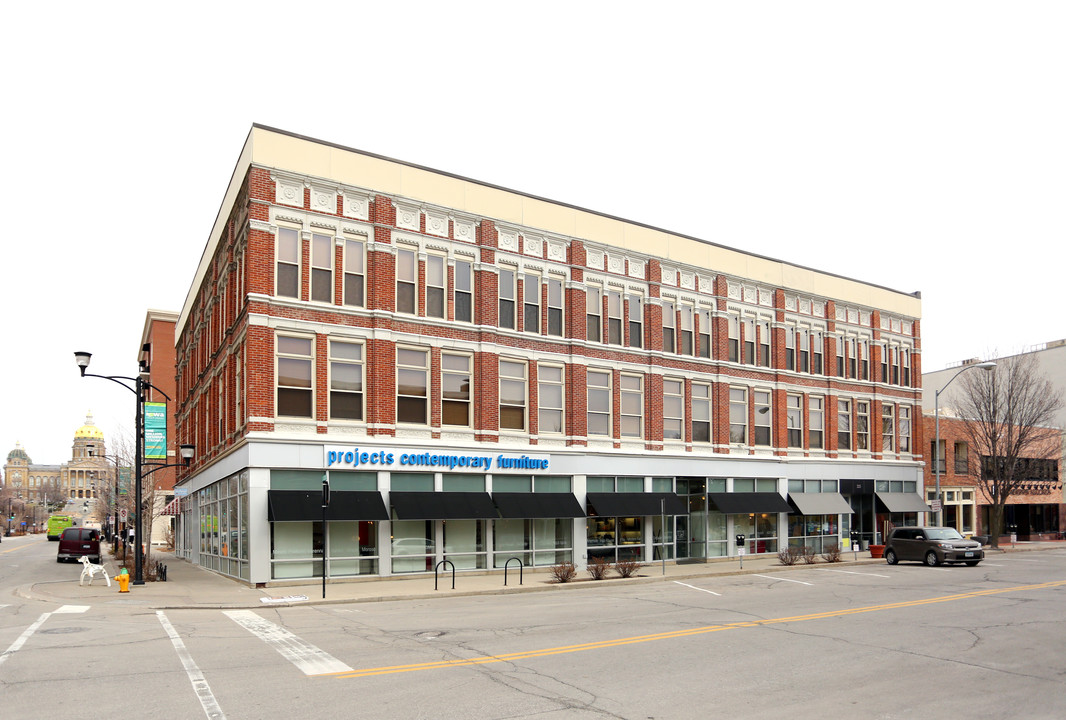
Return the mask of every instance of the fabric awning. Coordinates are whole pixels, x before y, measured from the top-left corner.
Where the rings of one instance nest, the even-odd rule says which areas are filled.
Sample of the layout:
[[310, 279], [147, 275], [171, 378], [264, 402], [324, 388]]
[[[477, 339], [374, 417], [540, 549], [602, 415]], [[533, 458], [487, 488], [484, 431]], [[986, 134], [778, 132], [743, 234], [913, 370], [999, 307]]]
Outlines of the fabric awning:
[[580, 505], [572, 493], [493, 493], [492, 499], [503, 518], [576, 518], [586, 516]]
[[[375, 491], [331, 491], [329, 505], [326, 516], [329, 521], [376, 521], [387, 520], [388, 516], [380, 494]], [[273, 522], [296, 521], [322, 521], [321, 491], [269, 490], [268, 495], [268, 520]]]
[[853, 510], [846, 500], [838, 493], [826, 492], [828, 493], [790, 493], [787, 500], [795, 507], [799, 514], [808, 515], [853, 514]]
[[932, 508], [916, 493], [874, 493], [879, 503], [884, 507], [886, 511], [891, 513], [900, 512], [932, 512]]
[[390, 502], [398, 520], [467, 519], [487, 519], [500, 517], [488, 493], [484, 492], [391, 492]]
[[587, 493], [588, 512], [589, 516], [614, 517], [638, 517], [658, 515], [664, 512], [668, 515], [681, 515], [687, 513], [687, 507], [680, 497], [673, 493]]
[[708, 497], [717, 507], [722, 512], [728, 514], [759, 513], [789, 513], [793, 509], [780, 494], [769, 492], [741, 492], [739, 493], [707, 493]]
[[180, 497], [176, 497], [166, 504], [160, 513], [160, 515], [165, 516], [176, 515], [180, 514]]

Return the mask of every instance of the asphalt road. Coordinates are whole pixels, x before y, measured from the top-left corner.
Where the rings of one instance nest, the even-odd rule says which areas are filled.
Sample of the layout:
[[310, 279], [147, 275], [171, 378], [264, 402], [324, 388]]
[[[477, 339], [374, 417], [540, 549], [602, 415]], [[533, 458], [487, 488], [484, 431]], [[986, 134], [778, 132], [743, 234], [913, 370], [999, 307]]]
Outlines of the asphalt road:
[[1066, 621], [1066, 550], [993, 555], [978, 567], [929, 568], [916, 564], [833, 569], [816, 565], [802, 572], [710, 577], [698, 581], [606, 586], [577, 593], [538, 593], [305, 607], [260, 608], [254, 611], [188, 610], [155, 611], [133, 606], [61, 606], [22, 599], [12, 589], [32, 581], [77, 577], [80, 567], [55, 563], [55, 545], [5, 537], [0, 552], [0, 716], [16, 718], [92, 717], [241, 718], [711, 718], [1066, 718]]

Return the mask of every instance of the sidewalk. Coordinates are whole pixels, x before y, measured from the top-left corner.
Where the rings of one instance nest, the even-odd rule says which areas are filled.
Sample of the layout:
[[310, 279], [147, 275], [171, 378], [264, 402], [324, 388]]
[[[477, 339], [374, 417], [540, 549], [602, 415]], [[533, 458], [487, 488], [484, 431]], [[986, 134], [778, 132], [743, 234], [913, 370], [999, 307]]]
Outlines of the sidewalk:
[[[265, 607], [355, 603], [480, 595], [497, 595], [524, 592], [576, 592], [624, 583], [648, 583], [705, 579], [710, 576], [801, 572], [816, 569], [840, 569], [859, 566], [882, 566], [885, 560], [871, 558], [868, 551], [842, 553], [840, 563], [781, 565], [775, 555], [743, 558], [743, 568], [739, 558], [713, 559], [705, 563], [685, 564], [646, 564], [635, 578], [621, 579], [614, 577], [598, 582], [589, 580], [586, 572], [580, 571], [575, 581], [563, 584], [553, 582], [547, 568], [525, 569], [521, 579], [517, 566], [507, 572], [507, 587], [502, 572], [472, 574], [457, 572], [453, 590], [451, 572], [441, 573], [435, 582], [432, 575], [361, 579], [326, 583], [324, 599], [321, 581], [265, 588], [255, 588], [201, 568], [170, 553], [154, 550], [150, 558], [167, 566], [167, 582], [147, 582], [121, 595], [114, 578], [119, 568], [110, 556], [103, 560], [112, 579], [111, 588], [99, 577], [91, 585], [79, 586], [80, 565], [69, 581], [42, 582], [20, 587], [17, 593], [30, 599], [67, 604], [96, 604], [125, 605], [154, 609], [244, 609]], [[985, 553], [1020, 552], [1066, 548], [1066, 541], [1021, 543]]]

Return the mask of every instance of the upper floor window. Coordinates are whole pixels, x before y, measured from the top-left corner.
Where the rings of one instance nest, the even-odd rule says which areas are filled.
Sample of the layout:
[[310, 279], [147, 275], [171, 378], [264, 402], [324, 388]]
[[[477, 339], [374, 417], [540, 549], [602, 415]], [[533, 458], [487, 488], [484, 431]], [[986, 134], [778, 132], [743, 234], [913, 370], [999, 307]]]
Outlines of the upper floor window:
[[904, 349], [902, 353], [903, 385], [909, 387], [911, 384], [911, 370], [910, 366], [911, 358], [911, 354], [910, 350]]
[[711, 390], [709, 385], [692, 383], [692, 442], [711, 442]]
[[643, 300], [641, 296], [633, 294], [625, 296], [628, 303], [629, 345], [640, 349], [643, 345]]
[[684, 424], [684, 384], [683, 380], [663, 379], [663, 436], [664, 440], [683, 440]]
[[705, 358], [711, 358], [711, 348], [712, 330], [710, 310], [700, 310], [697, 312], [698, 332], [698, 356]]
[[363, 420], [363, 346], [357, 343], [329, 340], [329, 368], [330, 396], [329, 409], [330, 417], [336, 419]]
[[587, 373], [587, 435], [611, 435], [611, 372], [593, 370], [589, 369]]
[[620, 397], [621, 437], [642, 437], [643, 395], [643, 377], [634, 375], [620, 375]]
[[866, 450], [870, 449], [869, 440], [870, 428], [869, 405], [868, 401], [858, 401], [856, 404], [856, 446], [858, 450]]
[[744, 336], [743, 340], [744, 354], [743, 362], [754, 365], [757, 360], [755, 351], [756, 343], [756, 325], [754, 320], [748, 319], [743, 322], [742, 329]]
[[602, 315], [601, 289], [589, 286], [586, 290], [586, 334], [587, 340], [594, 342], [599, 342], [601, 337]]
[[754, 444], [766, 446], [771, 445], [772, 410], [771, 405], [771, 392], [757, 390], [753, 393], [754, 417]]
[[845, 339], [842, 335], [835, 338], [836, 360], [836, 377], [844, 377], [845, 367], [844, 359], [845, 354], [844, 349], [845, 343]]
[[789, 394], [786, 399], [787, 441], [789, 447], [802, 447], [802, 429], [803, 425], [802, 420], [802, 395], [797, 395]]
[[365, 302], [364, 298], [365, 278], [365, 246], [361, 240], [345, 239], [344, 252], [343, 304], [351, 306], [363, 307]]
[[538, 384], [538, 434], [550, 433], [554, 434], [563, 432], [564, 406], [564, 369], [560, 366], [538, 364], [537, 368]]
[[465, 355], [442, 353], [441, 362], [442, 425], [455, 426], [471, 426], [472, 390], [472, 357]]
[[747, 402], [747, 388], [730, 388], [729, 395], [730, 442], [747, 444], [748, 407]]
[[824, 398], [820, 397], [809, 397], [808, 402], [808, 433], [809, 445], [811, 448], [820, 449], [824, 447], [823, 443], [824, 421]]
[[859, 358], [859, 378], [863, 380], [869, 380], [869, 362], [870, 348], [868, 340], [863, 340], [858, 344]]
[[397, 348], [397, 422], [403, 423], [428, 424], [429, 351], [420, 349]]
[[694, 355], [694, 308], [687, 305], [680, 305], [680, 353], [687, 355]]
[[526, 273], [523, 277], [523, 328], [525, 332], [540, 334], [540, 305], [541, 301], [540, 284], [540, 276]]
[[796, 370], [796, 340], [797, 330], [793, 327], [787, 327], [785, 330], [785, 370]]
[[760, 345], [759, 360], [759, 364], [765, 367], [771, 367], [771, 334], [770, 323], [766, 321], [758, 323], [759, 341]]
[[907, 453], [911, 452], [911, 431], [910, 408], [905, 406], [899, 406], [899, 448], [900, 452]]
[[516, 326], [516, 297], [515, 272], [505, 268], [499, 268], [499, 327], [513, 330]]
[[811, 372], [815, 374], [823, 374], [824, 370], [823, 361], [824, 349], [825, 345], [823, 333], [820, 331], [813, 331], [810, 336], [811, 356]]
[[890, 404], [884, 404], [882, 407], [882, 446], [883, 452], [894, 452], [895, 444], [895, 408]]
[[851, 405], [849, 400], [838, 400], [838, 413], [837, 420], [838, 440], [837, 444], [839, 449], [851, 449]]
[[607, 317], [608, 343], [620, 345], [623, 341], [623, 306], [621, 293], [614, 291], [607, 291]]
[[435, 255], [428, 255], [426, 259], [426, 317], [444, 319], [446, 305], [445, 301], [446, 285], [446, 261], [443, 256]]
[[417, 313], [417, 256], [415, 252], [408, 250], [398, 249], [396, 256], [396, 306], [397, 312], [412, 314]]
[[848, 377], [853, 379], [858, 377], [857, 373], [858, 359], [858, 350], [859, 344], [857, 339], [849, 337], [847, 345], [848, 355], [847, 361], [848, 373]]
[[740, 334], [740, 319], [734, 316], [730, 316], [728, 320], [728, 360], [732, 362], [740, 362], [739, 352]]
[[311, 300], [318, 302], [332, 303], [333, 299], [333, 289], [334, 245], [333, 238], [322, 234], [313, 233], [311, 247]]
[[969, 473], [968, 456], [968, 442], [954, 442], [954, 474], [965, 475]]
[[277, 236], [276, 265], [276, 295], [281, 297], [300, 298], [300, 264], [301, 260], [299, 232], [295, 229], [279, 227]]
[[308, 338], [292, 337], [279, 335], [276, 340], [277, 344], [277, 416], [312, 418], [313, 398], [312, 372], [313, 364], [313, 341]]
[[473, 288], [472, 265], [469, 261], [456, 260], [454, 266], [454, 313], [456, 321], [465, 322], [473, 322], [472, 310]]
[[663, 351], [672, 353], [676, 351], [676, 338], [675, 334], [676, 326], [676, 309], [673, 302], [664, 300], [662, 303], [662, 337]]
[[525, 430], [527, 388], [525, 363], [500, 359], [499, 366], [500, 400], [500, 429], [517, 430]]
[[564, 335], [563, 314], [563, 282], [557, 278], [548, 278], [547, 283], [547, 334], [559, 337]]

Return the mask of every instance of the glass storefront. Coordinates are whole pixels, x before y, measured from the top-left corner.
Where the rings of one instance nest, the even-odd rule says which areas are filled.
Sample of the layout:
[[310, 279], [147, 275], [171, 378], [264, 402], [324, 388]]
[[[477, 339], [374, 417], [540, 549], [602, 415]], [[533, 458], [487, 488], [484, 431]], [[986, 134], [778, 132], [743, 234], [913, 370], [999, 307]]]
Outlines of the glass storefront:
[[821, 553], [834, 544], [839, 546], [839, 532], [838, 521], [839, 515], [788, 515], [789, 537], [788, 542], [790, 547], [807, 547], [816, 553]]
[[493, 522], [494, 568], [502, 568], [512, 556], [519, 558], [525, 566], [549, 566], [573, 561], [573, 519], [501, 519]]
[[249, 576], [248, 559], [248, 471], [246, 470], [201, 489], [196, 496], [196, 507], [183, 515], [187, 536], [198, 524], [199, 534], [198, 540], [201, 565], [227, 575], [247, 580]]

